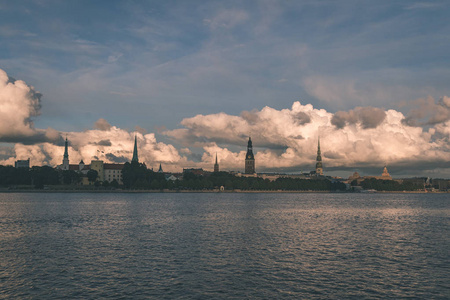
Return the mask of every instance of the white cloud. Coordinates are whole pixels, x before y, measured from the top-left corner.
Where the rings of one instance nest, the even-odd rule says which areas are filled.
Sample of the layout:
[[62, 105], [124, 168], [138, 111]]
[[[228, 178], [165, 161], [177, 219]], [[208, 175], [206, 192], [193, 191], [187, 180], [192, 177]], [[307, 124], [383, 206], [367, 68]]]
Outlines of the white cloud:
[[[336, 127], [332, 122], [336, 115], [321, 109], [314, 109], [311, 104], [303, 105], [299, 102], [294, 102], [291, 109], [278, 110], [266, 107], [259, 111], [245, 112], [238, 116], [224, 114], [200, 115], [185, 119], [181, 123], [185, 128], [166, 131], [166, 135], [183, 143], [203, 147], [205, 153], [201, 161], [211, 163], [216, 152], [222, 163], [221, 169], [242, 169], [247, 136], [251, 135], [256, 152], [256, 164], [259, 171], [266, 169], [313, 168], [317, 147], [317, 140], [320, 133], [324, 165], [328, 167], [366, 167], [381, 166], [386, 163], [392, 165], [404, 163], [445, 162], [450, 159], [450, 146], [445, 138], [434, 133], [448, 134], [448, 130], [441, 123], [433, 130], [425, 131], [420, 127], [412, 127], [404, 124], [405, 115], [395, 110], [384, 111], [378, 108], [358, 108], [347, 114], [356, 116]], [[240, 146], [242, 150], [237, 152], [230, 152], [228, 146]]]

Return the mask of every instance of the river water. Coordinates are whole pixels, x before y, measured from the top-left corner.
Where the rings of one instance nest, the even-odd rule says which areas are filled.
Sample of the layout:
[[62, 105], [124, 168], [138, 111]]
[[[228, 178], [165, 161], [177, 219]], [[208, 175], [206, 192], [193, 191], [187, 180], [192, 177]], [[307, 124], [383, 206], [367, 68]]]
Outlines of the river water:
[[450, 194], [279, 194], [257, 193], [140, 194], [46, 193], [0, 193], [0, 298], [15, 299], [283, 299], [382, 299], [390, 298], [450, 299]]

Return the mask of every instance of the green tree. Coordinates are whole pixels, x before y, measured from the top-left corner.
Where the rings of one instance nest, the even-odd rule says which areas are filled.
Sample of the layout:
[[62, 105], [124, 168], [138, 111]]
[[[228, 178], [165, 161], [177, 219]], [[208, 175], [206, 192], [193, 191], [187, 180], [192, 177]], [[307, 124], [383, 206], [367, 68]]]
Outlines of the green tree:
[[95, 170], [92, 169], [87, 172], [87, 175], [89, 182], [93, 183], [94, 181], [95, 183], [98, 177], [98, 172]]
[[119, 186], [119, 184], [117, 180], [115, 178], [111, 183], [110, 185], [114, 188], [118, 188]]

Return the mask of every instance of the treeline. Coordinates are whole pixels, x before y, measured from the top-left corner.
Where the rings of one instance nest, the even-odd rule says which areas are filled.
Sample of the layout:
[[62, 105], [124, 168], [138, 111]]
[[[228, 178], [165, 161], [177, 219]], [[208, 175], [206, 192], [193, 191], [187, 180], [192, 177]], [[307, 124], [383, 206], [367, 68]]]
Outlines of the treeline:
[[309, 180], [305, 179], [279, 178], [275, 181], [254, 177], [237, 177], [226, 172], [211, 173], [205, 176], [191, 173], [185, 173], [182, 180], [166, 180], [164, 175], [150, 170], [143, 164], [134, 162], [130, 163], [126, 163], [122, 171], [122, 177], [125, 189], [145, 189], [156, 190], [160, 189], [179, 190], [208, 190], [223, 187], [227, 190], [263, 190], [306, 191], [310, 190], [319, 191], [327, 191], [346, 190], [345, 184], [338, 182], [332, 182], [326, 179], [313, 179]]
[[34, 166], [30, 169], [24, 168], [16, 168], [12, 166], [0, 166], [0, 186], [7, 187], [18, 185], [32, 185], [36, 188], [42, 188], [46, 185], [73, 184], [78, 184], [81, 180], [81, 176], [78, 172], [72, 171], [60, 171], [48, 166], [41, 166], [43, 167]]
[[[366, 190], [373, 189], [379, 191], [412, 191], [416, 190], [423, 189], [423, 185], [408, 181], [404, 181], [402, 184], [394, 180], [384, 180], [373, 178], [363, 180], [361, 183], [361, 187]], [[353, 181], [352, 184], [353, 186]]]
[[[288, 191], [342, 191], [346, 190], [345, 184], [338, 182], [333, 182], [325, 178], [311, 179], [282, 178], [272, 181], [256, 177], [238, 177], [226, 172], [211, 173], [204, 176], [186, 172], [181, 180], [166, 180], [165, 175], [149, 169], [144, 164], [133, 162], [125, 163], [122, 173], [123, 186], [120, 188], [129, 189], [136, 189], [159, 190], [167, 189], [172, 190], [210, 190], [219, 188], [223, 186], [226, 190], [252, 190], [275, 191], [279, 190]], [[47, 166], [39, 167], [35, 166], [29, 169], [23, 168], [15, 168], [11, 166], [0, 166], [0, 187], [27, 185], [40, 189], [47, 185], [79, 185], [82, 178], [81, 174], [75, 171], [61, 171]], [[379, 191], [411, 191], [423, 189], [422, 185], [407, 180], [402, 183], [392, 180], [381, 180], [373, 178], [361, 181], [360, 185], [364, 190], [373, 189]], [[97, 171], [90, 170], [87, 176], [92, 185], [97, 187], [101, 186], [107, 188], [119, 188], [118, 182], [97, 182]], [[357, 185], [355, 180], [351, 185]]]

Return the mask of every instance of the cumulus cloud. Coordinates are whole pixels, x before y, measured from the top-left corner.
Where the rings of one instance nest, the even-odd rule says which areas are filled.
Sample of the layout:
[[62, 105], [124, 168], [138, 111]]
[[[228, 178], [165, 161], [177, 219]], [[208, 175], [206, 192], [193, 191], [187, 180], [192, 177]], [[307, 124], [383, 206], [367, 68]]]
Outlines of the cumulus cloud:
[[[138, 132], [129, 132], [112, 125], [108, 130], [96, 128], [79, 132], [66, 132], [69, 143], [69, 160], [71, 164], [77, 164], [82, 160], [87, 163], [94, 159], [98, 159], [108, 163], [123, 163], [131, 160], [134, 144], [134, 137], [136, 136], [138, 143], [138, 152], [140, 162], [145, 162], [149, 168], [156, 167], [160, 162], [164, 165], [166, 170], [175, 171], [179, 171], [179, 168], [190, 164], [185, 156], [181, 156], [174, 146], [157, 141], [153, 133], [147, 134], [142, 134]], [[14, 146], [15, 159], [26, 159], [30, 158], [31, 165], [47, 165], [56, 166], [62, 163], [64, 148], [62, 143], [58, 145], [53, 143], [45, 142], [32, 145], [26, 145], [18, 143]], [[0, 164], [14, 164], [14, 159], [8, 159], [0, 160]], [[98, 127], [97, 124], [93, 127]]]
[[[203, 148], [204, 152], [201, 163], [213, 163], [216, 152], [222, 164], [221, 168], [242, 169], [245, 155], [246, 139], [251, 135], [256, 152], [256, 165], [258, 170], [288, 170], [313, 169], [319, 134], [325, 166], [330, 168], [365, 167], [378, 167], [387, 163], [391, 165], [409, 163], [427, 163], [431, 166], [450, 160], [450, 147], [448, 143], [449, 129], [442, 123], [428, 130], [418, 127], [411, 127], [404, 123], [405, 116], [400, 111], [368, 107], [359, 107], [346, 112], [341, 111], [334, 114], [321, 109], [317, 109], [309, 104], [304, 105], [295, 101], [290, 109], [277, 110], [266, 106], [261, 111], [243, 112], [239, 117], [223, 113], [197, 116], [185, 119], [181, 123], [185, 128], [165, 131], [165, 135], [185, 144]], [[444, 97], [441, 102], [448, 103], [448, 98]]]
[[15, 79], [8, 76], [6, 72], [0, 69], [0, 142], [18, 142], [26, 144], [32, 144], [45, 141], [51, 141], [55, 142], [59, 139], [59, 135], [56, 130], [50, 128], [46, 130], [39, 129], [35, 129], [32, 118], [40, 115], [41, 103], [41, 99], [42, 95], [31, 86], [27, 85], [24, 81]]
[[[181, 120], [182, 128], [171, 130], [163, 128], [158, 132], [184, 146], [178, 151], [173, 145], [157, 141], [155, 134], [138, 127], [133, 132], [113, 126], [106, 119], [99, 119], [90, 130], [62, 133], [69, 139], [69, 161], [76, 164], [81, 160], [88, 164], [93, 158], [112, 163], [121, 163], [131, 160], [135, 136], [138, 142], [139, 160], [156, 169], [161, 162], [165, 171], [179, 172], [185, 167], [200, 167], [211, 171], [217, 154], [221, 170], [243, 171], [247, 140], [251, 136], [255, 147], [257, 171], [296, 171], [313, 169], [317, 150], [317, 142], [320, 137], [325, 169], [376, 168], [387, 163], [412, 170], [426, 166], [431, 169], [440, 168], [448, 169], [450, 158], [450, 98], [445, 96], [436, 102], [433, 98], [420, 99], [407, 104], [412, 107], [406, 116], [397, 110], [385, 110], [373, 107], [357, 107], [351, 110], [334, 113], [295, 101], [290, 108], [278, 110], [267, 106], [260, 110], [244, 111], [237, 115], [222, 113], [195, 116]], [[0, 71], [0, 141], [18, 140], [14, 147], [0, 147], [0, 164], [13, 164], [15, 159], [31, 159], [31, 165], [47, 165], [56, 166], [61, 164], [64, 151], [64, 144], [60, 133], [53, 129], [35, 129], [31, 118], [38, 115], [40, 110], [40, 94], [23, 82], [9, 78], [4, 71]]]

